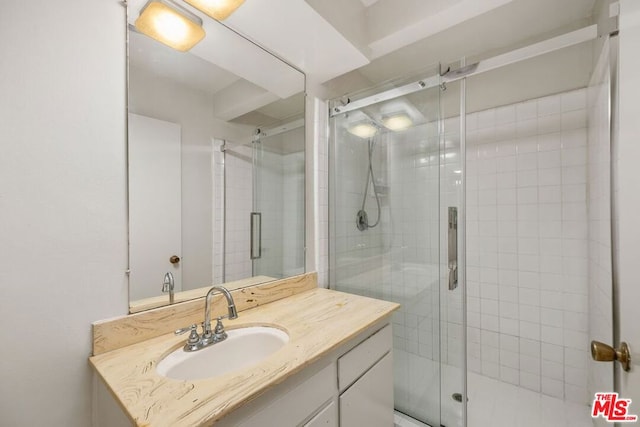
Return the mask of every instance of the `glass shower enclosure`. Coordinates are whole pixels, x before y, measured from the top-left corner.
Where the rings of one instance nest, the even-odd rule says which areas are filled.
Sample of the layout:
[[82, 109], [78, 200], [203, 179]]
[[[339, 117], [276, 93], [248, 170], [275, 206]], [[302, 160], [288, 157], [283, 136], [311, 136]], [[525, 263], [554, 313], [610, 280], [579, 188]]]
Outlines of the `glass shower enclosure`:
[[394, 389], [397, 415], [435, 426], [463, 426], [464, 400], [465, 345], [463, 322], [463, 286], [457, 286], [463, 272], [456, 269], [464, 253], [461, 225], [463, 191], [460, 128], [460, 83], [442, 85], [438, 72], [431, 72], [430, 78], [408, 82], [372, 96], [363, 95], [356, 100], [331, 106], [330, 189], [330, 281], [333, 289], [401, 303], [401, 309], [393, 316], [394, 370]]
[[596, 26], [590, 26], [465, 66], [464, 60], [451, 71], [423, 73], [431, 77], [375, 88], [375, 93], [357, 94], [330, 104], [330, 282], [333, 289], [401, 303], [402, 307], [393, 318], [396, 425], [403, 426], [601, 425], [604, 421], [591, 419], [589, 408], [595, 391], [615, 389], [613, 366], [589, 360], [590, 339], [613, 342], [611, 182], [612, 160], [611, 91], [615, 84], [615, 43], [598, 37]]

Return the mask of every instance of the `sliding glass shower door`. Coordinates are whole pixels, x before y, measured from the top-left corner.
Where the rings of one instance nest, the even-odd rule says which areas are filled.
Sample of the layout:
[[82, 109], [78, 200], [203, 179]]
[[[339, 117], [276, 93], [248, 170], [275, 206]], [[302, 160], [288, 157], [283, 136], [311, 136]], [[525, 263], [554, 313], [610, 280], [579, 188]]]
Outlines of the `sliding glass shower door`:
[[252, 171], [253, 181], [252, 210], [250, 220], [251, 237], [250, 242], [250, 252], [253, 276], [262, 276], [266, 279], [278, 279], [304, 273], [304, 168], [305, 164], [304, 141], [304, 129], [302, 121], [295, 121], [285, 126], [259, 134], [252, 143]]
[[463, 376], [464, 346], [462, 320], [461, 274], [456, 281], [457, 244], [462, 239], [456, 232], [460, 207], [462, 185], [459, 146], [459, 121], [453, 117], [449, 122], [443, 121], [443, 111], [453, 116], [458, 112], [442, 110], [443, 90], [437, 75], [430, 79], [414, 82], [368, 98], [362, 98], [332, 110], [332, 139], [330, 165], [330, 270], [332, 286], [338, 290], [398, 302], [402, 308], [393, 316], [394, 344], [395, 406], [400, 416], [433, 426], [462, 426], [462, 399], [454, 400], [452, 396], [457, 393], [463, 394]]

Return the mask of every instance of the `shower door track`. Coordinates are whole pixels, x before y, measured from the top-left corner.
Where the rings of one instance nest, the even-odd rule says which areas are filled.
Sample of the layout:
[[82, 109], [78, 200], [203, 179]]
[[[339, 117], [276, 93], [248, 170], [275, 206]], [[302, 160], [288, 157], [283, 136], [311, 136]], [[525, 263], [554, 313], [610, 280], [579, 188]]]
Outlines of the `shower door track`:
[[597, 23], [589, 26], [536, 43], [465, 66], [456, 70], [448, 71], [440, 75], [436, 74], [402, 86], [382, 92], [342, 105], [333, 105], [329, 112], [330, 118], [351, 111], [361, 109], [367, 106], [438, 86], [443, 83], [451, 82], [482, 73], [538, 56], [598, 38]]

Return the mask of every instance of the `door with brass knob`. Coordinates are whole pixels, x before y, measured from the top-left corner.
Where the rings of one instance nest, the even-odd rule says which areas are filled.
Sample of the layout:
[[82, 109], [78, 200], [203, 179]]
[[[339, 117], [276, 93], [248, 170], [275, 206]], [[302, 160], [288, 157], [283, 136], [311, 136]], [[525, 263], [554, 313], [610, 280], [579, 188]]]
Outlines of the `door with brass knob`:
[[[135, 114], [128, 114], [128, 163], [129, 219], [129, 299], [133, 302], [162, 295], [163, 279], [166, 272], [170, 271], [174, 279], [174, 289], [177, 293], [182, 290], [182, 277], [180, 263], [172, 263], [172, 256], [180, 253], [182, 247], [181, 146], [181, 125]], [[136, 310], [145, 304], [130, 304], [130, 310]]]
[[628, 344], [625, 342], [621, 342], [619, 348], [616, 349], [609, 345], [595, 340], [591, 342], [591, 353], [593, 360], [606, 362], [619, 361], [624, 371], [626, 372], [630, 371], [631, 358]]

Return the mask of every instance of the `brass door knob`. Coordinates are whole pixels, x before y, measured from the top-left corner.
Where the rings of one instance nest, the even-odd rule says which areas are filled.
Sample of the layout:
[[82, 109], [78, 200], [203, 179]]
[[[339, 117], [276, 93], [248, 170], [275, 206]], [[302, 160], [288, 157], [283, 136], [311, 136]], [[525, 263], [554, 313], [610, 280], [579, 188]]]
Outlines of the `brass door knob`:
[[616, 361], [620, 362], [624, 371], [629, 371], [631, 360], [629, 347], [626, 342], [621, 342], [619, 348], [615, 349], [608, 345], [598, 341], [591, 341], [591, 354], [594, 361]]
[[180, 262], [180, 257], [174, 255], [170, 257], [170, 263], [175, 264], [176, 264]]

